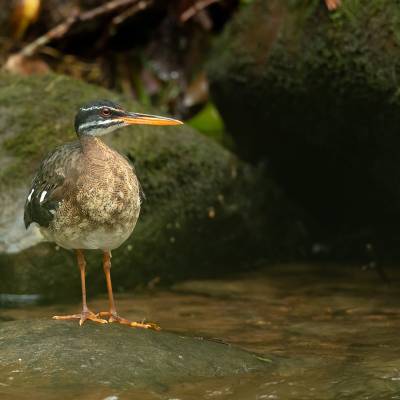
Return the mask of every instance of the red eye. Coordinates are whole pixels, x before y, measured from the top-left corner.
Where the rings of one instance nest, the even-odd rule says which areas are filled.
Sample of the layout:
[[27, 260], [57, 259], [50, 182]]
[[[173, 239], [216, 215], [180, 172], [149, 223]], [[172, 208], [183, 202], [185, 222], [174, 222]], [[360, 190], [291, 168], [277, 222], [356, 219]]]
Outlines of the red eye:
[[111, 113], [110, 109], [106, 108], [103, 108], [101, 111], [101, 115], [103, 116], [107, 116], [106, 117], [111, 115]]

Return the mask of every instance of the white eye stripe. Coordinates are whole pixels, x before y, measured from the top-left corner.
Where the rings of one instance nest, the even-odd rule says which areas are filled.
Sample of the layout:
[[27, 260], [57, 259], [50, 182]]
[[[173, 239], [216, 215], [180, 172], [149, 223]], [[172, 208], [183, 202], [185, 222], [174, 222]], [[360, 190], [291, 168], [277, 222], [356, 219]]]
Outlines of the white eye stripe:
[[100, 110], [106, 108], [113, 111], [119, 112], [123, 111], [123, 110], [108, 106], [93, 106], [89, 107], [86, 107], [88, 108], [83, 107], [79, 110], [84, 111]]
[[47, 191], [43, 191], [41, 194], [40, 198], [40, 202], [41, 204], [44, 200], [47, 193]]
[[104, 125], [108, 125], [113, 126], [118, 124], [122, 124], [125, 122], [122, 120], [114, 119], [116, 120], [107, 120], [93, 121], [85, 123], [79, 126], [79, 130], [83, 130], [87, 128], [94, 127], [96, 127]]
[[28, 196], [28, 199], [27, 197], [28, 202], [30, 202], [32, 197], [33, 191], [34, 193], [34, 189], [33, 188]]

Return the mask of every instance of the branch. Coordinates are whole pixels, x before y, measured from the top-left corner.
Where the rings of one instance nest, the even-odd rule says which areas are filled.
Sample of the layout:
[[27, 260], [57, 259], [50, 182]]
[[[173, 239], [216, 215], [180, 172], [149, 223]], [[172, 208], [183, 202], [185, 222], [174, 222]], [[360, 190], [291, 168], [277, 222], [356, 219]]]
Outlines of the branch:
[[153, 0], [142, 0], [137, 3], [137, 4], [118, 15], [113, 18], [112, 20], [112, 24], [116, 26], [124, 22], [126, 19], [131, 17], [137, 13], [144, 10], [150, 6], [153, 2]]
[[77, 23], [91, 20], [102, 15], [108, 14], [120, 8], [126, 7], [138, 2], [138, 0], [113, 0], [91, 10], [70, 17], [60, 24], [50, 30], [26, 46], [19, 52], [22, 56], [29, 57], [36, 53], [38, 49], [46, 45], [51, 41], [55, 39], [59, 39], [66, 35]]
[[180, 17], [180, 21], [183, 23], [187, 21], [193, 17], [199, 12], [206, 8], [212, 4], [217, 2], [221, 0], [199, 0], [194, 4], [183, 12]]

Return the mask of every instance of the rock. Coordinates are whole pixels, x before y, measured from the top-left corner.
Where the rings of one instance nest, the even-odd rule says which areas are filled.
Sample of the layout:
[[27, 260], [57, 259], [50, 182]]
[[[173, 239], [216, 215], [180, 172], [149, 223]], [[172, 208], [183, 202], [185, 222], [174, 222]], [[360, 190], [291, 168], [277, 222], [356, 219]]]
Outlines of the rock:
[[[106, 137], [111, 146], [122, 152], [133, 161], [147, 198], [144, 202], [140, 219], [131, 238], [113, 254], [113, 283], [117, 290], [130, 289], [153, 280], [167, 283], [189, 276], [214, 276], [262, 256], [272, 259], [297, 253], [302, 237], [296, 214], [273, 183], [245, 164], [219, 145], [187, 127], [145, 127], [139, 125], [132, 129], [124, 128]], [[0, 195], [0, 293], [14, 293], [39, 294], [49, 297], [80, 298], [80, 282], [74, 255], [52, 244], [38, 243], [41, 239], [35, 230], [25, 231], [22, 220], [23, 208], [32, 176], [44, 155], [57, 145], [76, 138], [73, 128], [73, 119], [77, 108], [85, 102], [100, 98], [114, 99], [129, 109], [151, 113], [156, 111], [146, 109], [110, 91], [62, 76], [50, 75], [31, 78], [23, 78], [2, 74], [0, 82], [0, 179], [2, 189]], [[104, 278], [100, 266], [101, 255], [97, 252], [87, 252], [88, 264], [87, 284], [91, 293], [105, 289]]]
[[271, 176], [284, 190], [291, 200], [305, 210], [312, 219], [313, 233], [321, 237], [373, 231], [381, 227], [390, 235], [396, 231], [400, 214], [400, 159], [397, 155], [400, 147], [400, 107], [397, 74], [400, 68], [400, 39], [398, 23], [400, 12], [396, 4], [388, 0], [367, 2], [342, 1], [342, 6], [334, 13], [329, 13], [321, 2], [255, 0], [239, 14], [220, 39], [208, 68], [212, 95], [230, 133], [234, 136], [238, 151], [243, 158], [255, 162], [267, 159]]
[[107, 387], [120, 389], [137, 388], [159, 389], [164, 386], [175, 382], [204, 377], [215, 377], [271, 370], [276, 363], [269, 359], [249, 353], [231, 346], [202, 339], [186, 337], [171, 333], [136, 329], [113, 324], [102, 326], [87, 323], [81, 327], [76, 323], [62, 321], [26, 320], [0, 323], [0, 341], [2, 349], [0, 356], [1, 382], [19, 390], [29, 390], [30, 387], [62, 390], [67, 389], [69, 393], [78, 387]]

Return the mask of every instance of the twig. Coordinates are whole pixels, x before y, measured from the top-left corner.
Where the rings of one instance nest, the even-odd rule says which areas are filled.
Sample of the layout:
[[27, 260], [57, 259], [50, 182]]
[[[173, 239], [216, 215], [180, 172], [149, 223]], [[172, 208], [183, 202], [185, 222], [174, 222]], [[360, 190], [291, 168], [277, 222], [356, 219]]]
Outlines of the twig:
[[125, 11], [118, 15], [113, 18], [111, 23], [115, 26], [120, 24], [124, 22], [126, 19], [147, 8], [153, 3], [153, 0], [140, 0], [139, 3], [131, 7]]
[[183, 23], [187, 21], [193, 17], [199, 12], [206, 8], [212, 4], [221, 1], [219, 0], [199, 0], [194, 4], [183, 12], [180, 17], [180, 21]]
[[54, 39], [59, 39], [68, 33], [74, 25], [75, 25], [79, 22], [85, 22], [93, 19], [99, 16], [110, 13], [120, 8], [128, 6], [138, 2], [138, 0], [113, 0], [91, 10], [69, 17], [63, 22], [52, 29], [22, 49], [22, 50], [18, 53], [28, 58], [38, 51], [38, 49], [44, 46]]
[[128, 8], [124, 11], [113, 17], [107, 29], [105, 29], [102, 35], [99, 39], [96, 44], [96, 48], [100, 48], [105, 45], [109, 37], [114, 34], [117, 26], [122, 23], [128, 18], [143, 10], [147, 8], [153, 4], [153, 0], [140, 0], [138, 3]]

